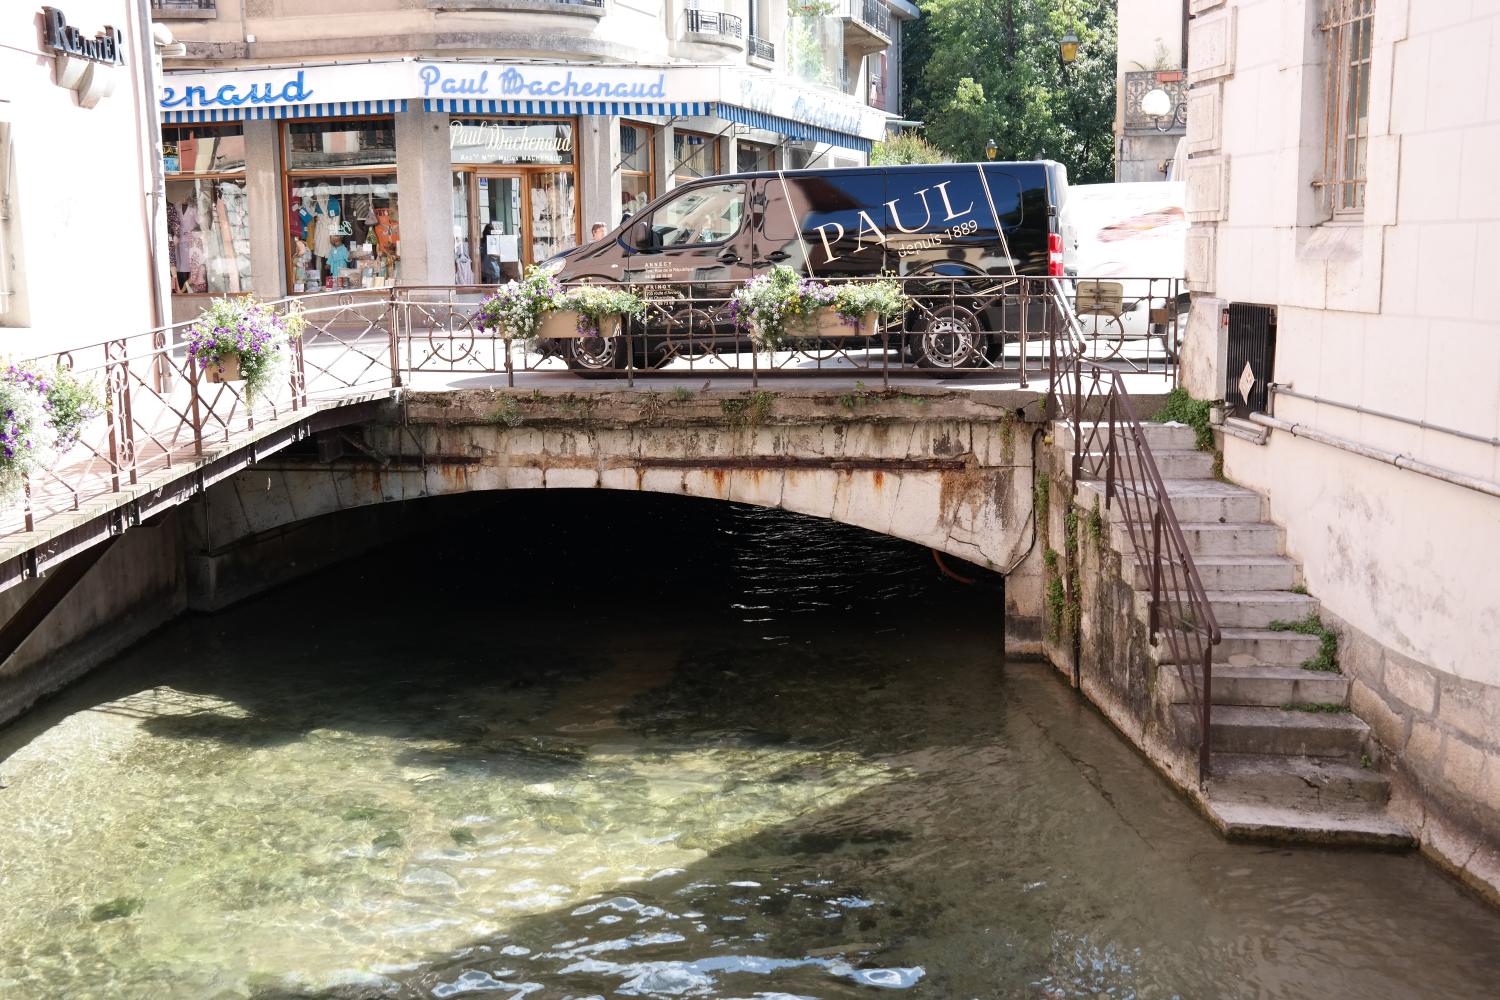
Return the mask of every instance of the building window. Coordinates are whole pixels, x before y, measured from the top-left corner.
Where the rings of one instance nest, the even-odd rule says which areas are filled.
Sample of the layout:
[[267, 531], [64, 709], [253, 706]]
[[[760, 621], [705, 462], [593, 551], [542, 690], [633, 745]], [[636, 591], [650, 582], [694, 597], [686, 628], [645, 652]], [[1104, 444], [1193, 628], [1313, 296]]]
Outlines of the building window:
[[737, 171], [743, 173], [776, 170], [776, 147], [766, 144], [749, 142], [741, 140], [736, 147]]
[[11, 122], [0, 121], [0, 326], [19, 325], [25, 321], [22, 316], [21, 273], [17, 263], [20, 253], [18, 227], [14, 221], [16, 205], [15, 174]]
[[1364, 208], [1372, 36], [1374, 0], [1330, 0], [1321, 27], [1326, 39], [1328, 59], [1327, 70], [1325, 164], [1321, 184], [1326, 191], [1328, 207], [1334, 216], [1359, 214]]
[[236, 124], [163, 126], [163, 143], [170, 284], [175, 294], [237, 294], [251, 291], [251, 265], [248, 203], [245, 176], [245, 144], [242, 125]]
[[351, 121], [298, 121], [285, 124], [287, 237], [291, 292], [298, 293], [337, 288], [384, 287], [399, 279], [400, 232], [393, 118]]
[[718, 154], [718, 144], [714, 135], [679, 129], [674, 131], [674, 163], [673, 174], [677, 184], [681, 184], [699, 178], [719, 173]]
[[655, 197], [654, 157], [655, 129], [649, 125], [622, 120], [620, 127], [621, 155], [620, 173], [621, 177], [621, 220], [636, 213]]

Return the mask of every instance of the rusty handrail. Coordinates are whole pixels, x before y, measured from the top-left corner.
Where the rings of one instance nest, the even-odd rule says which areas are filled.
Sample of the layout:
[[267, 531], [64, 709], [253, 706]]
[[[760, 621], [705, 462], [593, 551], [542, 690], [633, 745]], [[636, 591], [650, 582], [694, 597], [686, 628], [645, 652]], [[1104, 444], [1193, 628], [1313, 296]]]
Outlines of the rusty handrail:
[[1106, 510], [1119, 503], [1137, 564], [1146, 568], [1150, 583], [1148, 628], [1151, 644], [1158, 645], [1165, 634], [1167, 650], [1184, 683], [1198, 722], [1198, 762], [1200, 783], [1211, 775], [1212, 648], [1223, 640], [1221, 631], [1121, 373], [1073, 358], [1071, 404], [1066, 415], [1073, 435], [1073, 478], [1104, 478]]

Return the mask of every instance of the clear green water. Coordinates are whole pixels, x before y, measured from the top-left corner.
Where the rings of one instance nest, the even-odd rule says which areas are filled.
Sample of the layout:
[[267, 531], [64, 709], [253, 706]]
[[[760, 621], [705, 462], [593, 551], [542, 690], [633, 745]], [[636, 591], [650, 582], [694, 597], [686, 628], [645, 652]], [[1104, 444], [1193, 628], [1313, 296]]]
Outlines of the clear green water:
[[508, 497], [473, 517], [219, 616], [182, 620], [0, 736], [0, 998], [456, 997], [1183, 997], [1387, 998], [1495, 996], [1500, 979], [1500, 918], [1415, 856], [1241, 846], [1224, 843], [1046, 668], [1001, 662], [998, 593], [941, 580], [924, 551], [804, 519], [719, 505], [613, 496]]

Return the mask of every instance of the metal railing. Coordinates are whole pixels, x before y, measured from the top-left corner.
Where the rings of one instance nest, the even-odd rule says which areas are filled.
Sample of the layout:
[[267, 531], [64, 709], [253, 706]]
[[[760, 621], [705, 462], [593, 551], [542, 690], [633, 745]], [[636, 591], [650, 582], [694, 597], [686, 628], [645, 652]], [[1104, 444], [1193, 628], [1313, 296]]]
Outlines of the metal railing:
[[741, 38], [743, 33], [743, 20], [739, 16], [720, 12], [690, 9], [685, 12], [688, 33], [713, 34], [736, 38]]
[[891, 39], [891, 15], [889, 9], [879, 0], [848, 0], [848, 16], [853, 20], [864, 25], [876, 33], [887, 39]]
[[1053, 398], [1070, 427], [1073, 439], [1072, 472], [1074, 481], [1103, 479], [1106, 511], [1118, 508], [1138, 566], [1144, 572], [1149, 585], [1148, 624], [1150, 642], [1158, 647], [1165, 636], [1165, 649], [1158, 653], [1158, 661], [1179, 671], [1195, 720], [1200, 784], [1211, 775], [1212, 653], [1221, 638], [1220, 629], [1121, 373], [1075, 355], [1064, 378], [1053, 382]]
[[[29, 477], [21, 503], [0, 508], [0, 538], [35, 529], [39, 522], [112, 496], [161, 486], [177, 468], [207, 461], [329, 405], [351, 402], [420, 380], [444, 387], [457, 375], [502, 375], [509, 386], [524, 372], [626, 378], [747, 378], [756, 386], [764, 379], [810, 376], [889, 384], [893, 376], [1000, 381], [1026, 386], [1036, 379], [1056, 387], [1075, 358], [1105, 360], [1172, 378], [1174, 370], [1156, 339], [1176, 340], [1175, 328], [1116, 340], [1115, 317], [1074, 313], [1071, 282], [1048, 277], [902, 277], [913, 305], [901, 319], [864, 331], [842, 326], [797, 338], [774, 352], [759, 351], [728, 314], [732, 283], [658, 282], [639, 286], [648, 302], [644, 318], [626, 321], [619, 336], [522, 343], [479, 328], [479, 306], [494, 286], [402, 287], [324, 292], [270, 303], [275, 310], [300, 309], [307, 322], [301, 338], [289, 344], [282, 372], [259, 397], [248, 399], [241, 382], [211, 382], [183, 345], [191, 321], [32, 359], [39, 370], [63, 366], [94, 382], [103, 397], [103, 413], [87, 424], [74, 446]], [[1176, 299], [1178, 285], [1161, 284], [1140, 310], [1155, 315]], [[1132, 344], [1128, 357], [1117, 356], [1121, 342]]]
[[752, 35], [748, 37], [748, 51], [750, 56], [773, 62], [775, 61], [775, 47], [773, 43], [763, 38]]
[[206, 18], [217, 17], [217, 0], [151, 0], [152, 15], [161, 17]]

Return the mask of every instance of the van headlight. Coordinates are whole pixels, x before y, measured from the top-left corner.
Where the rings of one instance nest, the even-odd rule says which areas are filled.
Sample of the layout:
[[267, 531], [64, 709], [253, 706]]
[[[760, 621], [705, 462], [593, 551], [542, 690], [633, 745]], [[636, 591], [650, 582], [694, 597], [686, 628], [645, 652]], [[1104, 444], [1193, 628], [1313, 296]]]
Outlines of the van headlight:
[[542, 274], [550, 276], [557, 275], [564, 267], [567, 261], [562, 257], [555, 257], [543, 261], [535, 266]]

